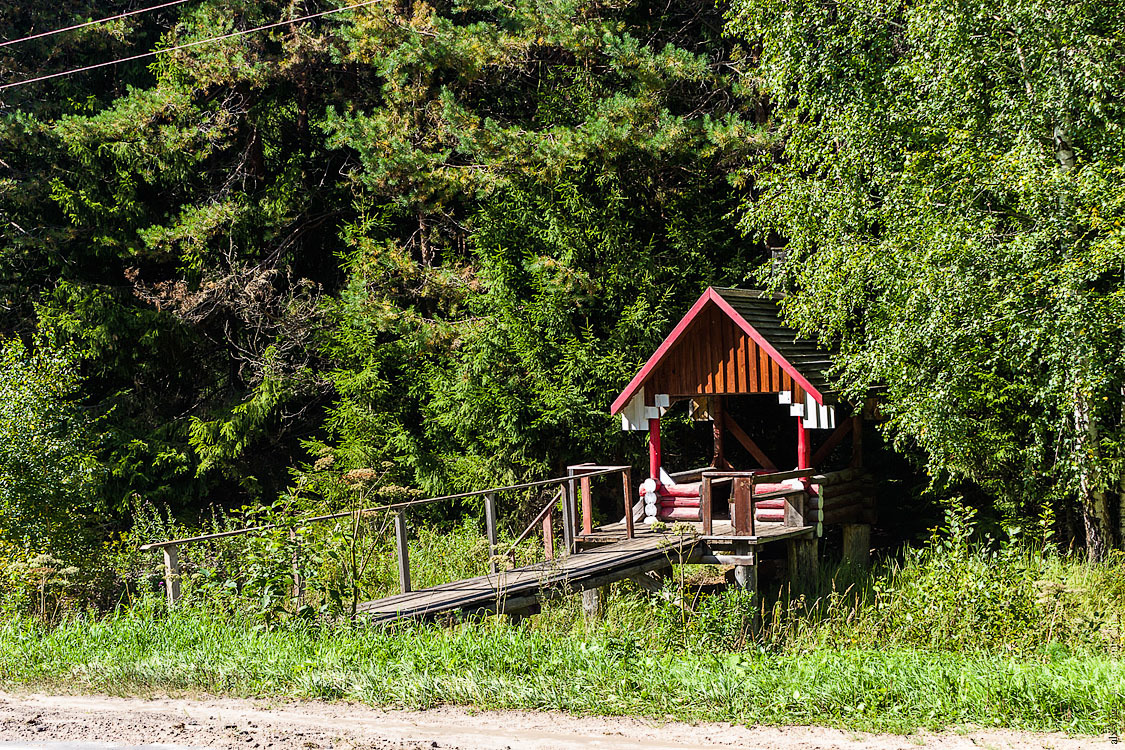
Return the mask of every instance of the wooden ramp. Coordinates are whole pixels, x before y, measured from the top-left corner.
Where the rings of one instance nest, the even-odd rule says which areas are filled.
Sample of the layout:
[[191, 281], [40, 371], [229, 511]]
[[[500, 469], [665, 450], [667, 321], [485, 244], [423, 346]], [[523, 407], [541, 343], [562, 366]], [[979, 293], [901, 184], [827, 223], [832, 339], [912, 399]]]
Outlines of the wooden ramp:
[[[356, 610], [381, 623], [400, 619], [430, 619], [451, 613], [517, 613], [535, 606], [541, 601], [560, 597], [666, 567], [674, 563], [700, 561], [709, 557], [709, 541], [720, 541], [718, 537], [703, 538], [674, 536], [638, 530], [636, 538], [612, 541], [601, 536], [602, 543], [579, 552], [553, 560], [503, 572], [444, 584], [428, 589], [404, 593], [361, 604]], [[813, 534], [813, 527], [783, 528], [778, 523], [776, 528], [762, 528], [756, 538], [739, 539], [749, 545]]]

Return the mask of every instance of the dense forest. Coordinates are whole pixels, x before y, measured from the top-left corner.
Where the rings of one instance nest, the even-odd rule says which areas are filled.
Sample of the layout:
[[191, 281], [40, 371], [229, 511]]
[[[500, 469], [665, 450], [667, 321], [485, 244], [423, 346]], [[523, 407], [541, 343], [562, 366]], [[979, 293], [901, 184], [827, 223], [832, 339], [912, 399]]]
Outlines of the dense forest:
[[840, 350], [838, 381], [852, 395], [883, 388], [882, 431], [936, 498], [965, 494], [1011, 527], [1041, 525], [1059, 545], [1081, 545], [1097, 561], [1125, 541], [1125, 8], [1115, 3], [831, 1], [478, 0], [356, 3], [190, 0], [49, 36], [41, 33], [156, 5], [138, 0], [0, 6], [0, 329], [5, 337], [0, 385], [0, 533], [9, 550], [62, 554], [126, 527], [138, 497], [186, 514], [212, 504], [262, 503], [356, 469], [375, 469], [385, 494], [463, 489], [555, 474], [570, 461], [636, 459], [644, 445], [608, 414], [608, 403], [708, 283], [786, 291], [784, 312], [795, 326]]

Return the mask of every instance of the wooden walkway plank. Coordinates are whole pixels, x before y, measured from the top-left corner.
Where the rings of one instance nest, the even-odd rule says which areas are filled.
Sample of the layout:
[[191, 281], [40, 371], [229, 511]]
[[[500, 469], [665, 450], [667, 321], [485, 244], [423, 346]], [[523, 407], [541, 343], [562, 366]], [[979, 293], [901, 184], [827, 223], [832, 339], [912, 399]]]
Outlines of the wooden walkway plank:
[[[448, 613], [493, 612], [514, 612], [537, 604], [541, 601], [596, 587], [682, 562], [689, 562], [705, 557], [706, 542], [694, 536], [665, 535], [645, 530], [632, 539], [611, 540], [618, 531], [624, 537], [624, 523], [598, 529], [591, 537], [608, 542], [559, 558], [515, 569], [442, 584], [424, 590], [408, 592], [361, 604], [357, 611], [379, 622], [408, 618], [429, 619]], [[760, 524], [760, 534], [750, 545], [808, 534], [813, 527], [784, 527], [780, 524]], [[730, 533], [728, 522], [723, 529], [716, 523], [716, 531]], [[711, 540], [722, 540], [724, 536], [714, 535]]]

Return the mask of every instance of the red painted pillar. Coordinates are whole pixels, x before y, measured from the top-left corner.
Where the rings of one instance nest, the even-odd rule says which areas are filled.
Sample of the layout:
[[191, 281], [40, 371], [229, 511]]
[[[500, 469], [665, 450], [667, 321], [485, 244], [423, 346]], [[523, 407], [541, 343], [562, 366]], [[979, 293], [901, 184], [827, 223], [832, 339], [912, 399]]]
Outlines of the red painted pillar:
[[656, 480], [659, 486], [660, 479], [661, 457], [660, 426], [660, 419], [648, 419], [649, 431], [649, 443], [650, 477]]
[[812, 450], [808, 432], [804, 425], [802, 417], [797, 417], [798, 456], [797, 469], [803, 469], [812, 468], [811, 464]]

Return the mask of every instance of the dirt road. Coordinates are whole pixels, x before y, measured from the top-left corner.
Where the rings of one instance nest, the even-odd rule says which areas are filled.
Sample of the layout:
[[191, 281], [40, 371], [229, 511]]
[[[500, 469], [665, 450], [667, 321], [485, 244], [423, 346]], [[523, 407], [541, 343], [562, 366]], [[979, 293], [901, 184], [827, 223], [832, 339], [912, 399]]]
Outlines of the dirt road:
[[352, 704], [223, 699], [139, 699], [98, 696], [64, 696], [0, 693], [0, 748], [117, 748], [158, 745], [164, 748], [270, 748], [274, 750], [311, 750], [333, 748], [480, 750], [589, 750], [593, 749], [652, 750], [701, 750], [705, 748], [855, 750], [862, 748], [889, 750], [990, 748], [994, 750], [1072, 750], [1109, 745], [1108, 739], [1000, 731], [909, 735], [870, 735], [820, 728], [743, 727], [720, 724], [665, 723], [626, 718], [581, 717], [549, 712], [473, 712], [458, 708], [442, 708], [426, 711], [385, 711]]

